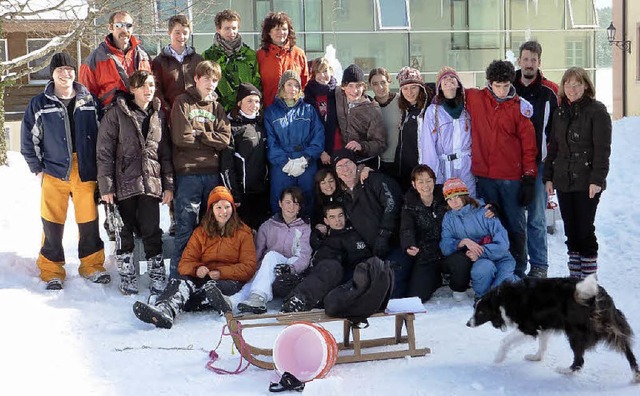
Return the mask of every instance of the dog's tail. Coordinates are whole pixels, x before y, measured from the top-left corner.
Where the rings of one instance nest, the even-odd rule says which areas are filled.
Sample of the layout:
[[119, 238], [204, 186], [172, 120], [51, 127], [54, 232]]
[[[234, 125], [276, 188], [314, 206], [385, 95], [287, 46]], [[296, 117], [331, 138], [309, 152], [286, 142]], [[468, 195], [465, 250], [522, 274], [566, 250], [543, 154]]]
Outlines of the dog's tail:
[[625, 315], [618, 309], [617, 309], [613, 300], [603, 287], [599, 287], [599, 291], [595, 301], [595, 309], [592, 314], [592, 319], [596, 332], [602, 334], [606, 343], [611, 348], [617, 351], [624, 353], [631, 347], [633, 336], [633, 331], [626, 319]]
[[597, 279], [595, 274], [591, 274], [576, 284], [575, 296], [575, 300], [580, 304], [585, 305], [589, 305], [587, 301], [597, 296], [599, 291], [599, 287], [597, 283]]

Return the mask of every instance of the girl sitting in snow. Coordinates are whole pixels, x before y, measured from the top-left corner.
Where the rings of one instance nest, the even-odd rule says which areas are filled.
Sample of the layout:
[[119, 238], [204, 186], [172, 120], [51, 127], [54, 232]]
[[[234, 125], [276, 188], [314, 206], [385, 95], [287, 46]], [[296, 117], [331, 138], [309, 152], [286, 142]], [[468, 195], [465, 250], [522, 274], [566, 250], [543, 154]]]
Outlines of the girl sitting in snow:
[[[497, 218], [486, 218], [485, 213], [486, 209], [477, 201], [469, 196], [469, 191], [466, 185], [458, 178], [451, 178], [444, 183], [443, 194], [451, 210], [446, 213], [443, 221], [440, 247], [443, 254], [448, 256], [462, 249], [472, 263], [470, 271], [466, 266], [454, 266], [450, 268], [452, 278], [470, 277], [475, 295], [476, 301], [491, 289], [506, 281], [515, 281], [519, 279], [514, 275], [515, 261], [509, 251], [508, 235], [505, 229]], [[464, 290], [454, 290], [454, 292], [464, 292]]]

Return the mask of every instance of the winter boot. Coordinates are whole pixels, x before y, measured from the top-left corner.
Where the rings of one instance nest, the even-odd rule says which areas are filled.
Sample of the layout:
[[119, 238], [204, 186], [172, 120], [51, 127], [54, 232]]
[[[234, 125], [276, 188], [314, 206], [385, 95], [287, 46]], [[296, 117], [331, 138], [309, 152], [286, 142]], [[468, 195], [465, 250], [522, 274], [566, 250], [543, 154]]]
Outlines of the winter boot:
[[148, 259], [148, 272], [150, 280], [150, 294], [154, 295], [158, 295], [162, 293], [166, 286], [166, 275], [165, 266], [162, 254], [158, 255]]
[[582, 270], [581, 257], [579, 253], [575, 252], [568, 252], [569, 258], [568, 265], [570, 278], [576, 278], [580, 279], [582, 276]]
[[595, 255], [590, 257], [580, 256], [581, 264], [581, 274], [583, 280], [588, 276], [597, 272], [598, 265], [597, 264], [597, 255]]
[[54, 279], [49, 280], [46, 285], [46, 290], [54, 290], [54, 291], [63, 289], [63, 281], [57, 278], [52, 278]]
[[266, 298], [256, 293], [251, 293], [248, 299], [238, 304], [238, 310], [241, 312], [248, 312], [256, 314], [261, 314], [267, 312], [266, 303]]
[[159, 296], [155, 305], [146, 304], [139, 301], [135, 302], [133, 306], [133, 311], [137, 318], [144, 322], [152, 324], [160, 328], [170, 329], [177, 314], [182, 311], [186, 302], [193, 292], [194, 288], [193, 284], [189, 281], [178, 279], [172, 279], [160, 296]]
[[232, 311], [232, 305], [231, 300], [220, 291], [216, 284], [216, 281], [210, 280], [203, 286], [207, 299], [208, 306], [209, 306], [214, 310], [221, 314]]
[[527, 277], [532, 278], [547, 278], [547, 268], [545, 267], [532, 265], [528, 274], [527, 273]]
[[87, 279], [89, 279], [92, 283], [103, 284], [107, 284], [111, 282], [111, 278], [110, 274], [105, 271], [95, 271], [94, 273], [90, 275]]
[[299, 312], [308, 311], [305, 302], [297, 296], [294, 295], [283, 302], [282, 309], [281, 311], [286, 313], [295, 312]]
[[134, 260], [132, 252], [121, 254], [116, 256], [116, 261], [118, 272], [120, 275], [120, 281], [119, 288], [122, 293], [126, 295], [137, 294], [138, 292], [138, 282]]

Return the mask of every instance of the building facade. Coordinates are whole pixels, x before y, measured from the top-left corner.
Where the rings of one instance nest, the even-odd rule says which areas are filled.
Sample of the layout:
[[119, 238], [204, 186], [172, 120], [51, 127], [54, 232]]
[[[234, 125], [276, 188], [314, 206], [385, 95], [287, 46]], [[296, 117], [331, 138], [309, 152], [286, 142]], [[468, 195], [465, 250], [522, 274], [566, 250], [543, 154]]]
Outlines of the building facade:
[[640, 115], [640, 79], [640, 5], [640, 1], [624, 0], [613, 0], [613, 23], [617, 30], [615, 40], [630, 41], [630, 53], [616, 47], [612, 48], [613, 62], [613, 118], [620, 118], [626, 116], [636, 116]]

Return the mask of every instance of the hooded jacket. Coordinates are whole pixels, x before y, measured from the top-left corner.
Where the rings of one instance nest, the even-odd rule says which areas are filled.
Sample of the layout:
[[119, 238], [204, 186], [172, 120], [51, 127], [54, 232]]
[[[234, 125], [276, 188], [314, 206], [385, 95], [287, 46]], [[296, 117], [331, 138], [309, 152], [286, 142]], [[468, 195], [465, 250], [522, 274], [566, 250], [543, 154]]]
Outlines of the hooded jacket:
[[368, 97], [363, 101], [350, 108], [350, 106], [342, 89], [335, 90], [337, 118], [342, 136], [343, 146], [351, 141], [355, 141], [361, 144], [362, 150], [357, 153], [360, 157], [368, 158], [380, 155], [387, 147], [385, 126], [379, 104], [374, 100]]
[[54, 94], [54, 82], [50, 81], [45, 88], [43, 93], [39, 94], [32, 98], [25, 112], [21, 126], [21, 153], [24, 157], [29, 167], [30, 171], [36, 174], [43, 172], [60, 179], [69, 180], [72, 163], [72, 142], [70, 122], [75, 122], [75, 143], [80, 179], [84, 182], [97, 180], [96, 153], [96, 144], [98, 133], [100, 110], [99, 104], [84, 86], [74, 81], [73, 85], [76, 95], [76, 99], [73, 120], [69, 120], [67, 108]]
[[108, 34], [105, 39], [87, 58], [80, 67], [79, 80], [102, 104], [105, 109], [113, 100], [117, 91], [129, 91], [128, 77], [138, 70], [151, 71], [151, 64], [149, 55], [135, 36], [130, 36], [130, 47], [125, 53], [113, 44], [112, 34]]
[[310, 237], [311, 229], [309, 224], [305, 222], [302, 218], [298, 218], [288, 224], [285, 223], [280, 213], [278, 213], [266, 221], [260, 226], [256, 235], [256, 256], [260, 264], [267, 252], [272, 251], [279, 253], [288, 258], [297, 257], [297, 260], [291, 264], [295, 273], [299, 274], [305, 271], [310, 264], [311, 254]]
[[183, 94], [177, 97], [171, 112], [171, 135], [173, 146], [173, 161], [176, 175], [189, 174], [215, 174], [219, 172], [220, 152], [228, 147], [230, 140], [230, 125], [222, 105], [218, 103], [214, 97], [203, 98], [195, 87], [191, 87]]
[[[99, 129], [97, 149], [98, 183], [101, 195], [115, 193], [117, 200], [122, 200], [138, 195], [147, 195], [161, 199], [164, 191], [174, 189], [170, 141], [159, 99], [155, 98], [150, 104], [149, 114], [136, 105], [131, 94], [125, 93], [116, 97], [115, 104], [105, 115]], [[148, 131], [145, 138], [141, 120], [150, 116]]]
[[183, 61], [181, 64], [173, 55], [168, 44], [157, 57], [154, 58], [152, 64], [156, 87], [156, 95], [162, 102], [162, 106], [164, 111], [167, 115], [171, 114], [172, 106], [177, 96], [184, 93], [187, 89], [195, 86], [194, 76], [196, 67], [203, 59], [200, 55], [196, 53], [194, 47], [186, 47]]

